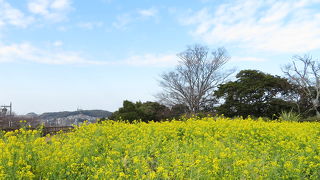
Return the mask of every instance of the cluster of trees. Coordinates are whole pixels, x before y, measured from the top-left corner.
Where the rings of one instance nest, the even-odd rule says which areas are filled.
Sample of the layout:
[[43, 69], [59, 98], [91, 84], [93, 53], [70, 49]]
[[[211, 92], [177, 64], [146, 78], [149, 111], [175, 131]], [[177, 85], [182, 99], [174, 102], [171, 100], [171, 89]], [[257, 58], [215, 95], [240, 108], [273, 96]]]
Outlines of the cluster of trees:
[[161, 77], [160, 85], [163, 90], [158, 96], [159, 102], [134, 103], [124, 100], [123, 107], [114, 113], [111, 119], [118, 119], [131, 120], [140, 119], [143, 121], [153, 120], [157, 121], [163, 119], [172, 118], [176, 118], [186, 113], [193, 114], [199, 113], [222, 114], [229, 117], [240, 116], [272, 117], [286, 111], [293, 111], [298, 113], [305, 117], [315, 115], [320, 118], [319, 100], [320, 94], [320, 63], [308, 55], [302, 56], [294, 56], [292, 62], [282, 68], [285, 77], [271, 75], [257, 70], [243, 70], [236, 74], [236, 79], [232, 81], [228, 80], [235, 71], [232, 69], [224, 69], [225, 65], [230, 58], [224, 48], [220, 48], [210, 51], [207, 47], [199, 45], [194, 45], [178, 55], [180, 62], [174, 71], [164, 73]]
[[138, 102], [134, 103], [127, 100], [126, 99], [123, 103], [123, 107], [119, 108], [119, 110], [113, 113], [111, 117], [109, 117], [109, 119], [116, 120], [125, 120], [131, 122], [138, 120], [145, 122], [147, 122], [151, 120], [155, 121], [159, 121], [167, 119], [171, 119], [179, 117], [184, 114], [188, 112], [188, 110], [186, 106], [180, 104], [174, 105], [174, 106], [170, 108], [164, 105], [157, 102], [150, 102], [150, 101], [142, 103], [143, 102]]

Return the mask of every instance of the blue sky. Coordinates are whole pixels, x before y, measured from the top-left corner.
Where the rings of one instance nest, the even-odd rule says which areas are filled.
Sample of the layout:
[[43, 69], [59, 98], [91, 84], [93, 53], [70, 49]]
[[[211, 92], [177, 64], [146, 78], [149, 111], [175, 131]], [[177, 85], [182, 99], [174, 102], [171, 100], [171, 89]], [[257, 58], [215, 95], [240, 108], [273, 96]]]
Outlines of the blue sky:
[[231, 57], [227, 67], [236, 67], [238, 71], [242, 69], [257, 69], [268, 73], [282, 75], [280, 66], [289, 63], [293, 55], [309, 53], [316, 58], [320, 57], [320, 0], [232, 0], [228, 1], [208, 0], [178, 1], [165, 0], [161, 1], [141, 0], [137, 1], [127, 0], [93, 0], [89, 1], [61, 0], [0, 0], [0, 74], [2, 83], [0, 94], [0, 104], [13, 103], [14, 111], [21, 115], [30, 112], [39, 113], [53, 111], [75, 110], [79, 108], [86, 109], [102, 109], [112, 111], [117, 110], [125, 99], [133, 101], [155, 100], [154, 95], [161, 91], [158, 85], [159, 75], [163, 72], [172, 70], [179, 60], [175, 55], [185, 50], [187, 46], [196, 43], [206, 45], [212, 49], [223, 46], [227, 49]]

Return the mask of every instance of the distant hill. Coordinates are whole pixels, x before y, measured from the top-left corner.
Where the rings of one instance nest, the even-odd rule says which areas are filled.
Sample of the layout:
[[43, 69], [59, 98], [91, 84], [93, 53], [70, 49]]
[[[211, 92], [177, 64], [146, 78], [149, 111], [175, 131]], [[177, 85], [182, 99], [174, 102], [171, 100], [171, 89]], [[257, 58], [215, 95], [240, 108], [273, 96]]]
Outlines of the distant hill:
[[39, 115], [33, 112], [31, 112], [25, 115], [24, 116], [32, 118], [36, 118], [40, 116]]
[[39, 116], [40, 119], [51, 119], [64, 118], [69, 116], [82, 115], [98, 118], [103, 118], [108, 117], [112, 115], [112, 112], [107, 111], [103, 110], [81, 110], [77, 111], [72, 111], [54, 112], [50, 112], [44, 113]]
[[55, 112], [50, 112], [44, 113], [38, 116], [38, 117], [42, 123], [46, 126], [65, 126], [78, 125], [86, 121], [86, 122], [91, 123], [97, 122], [98, 119], [103, 118], [107, 118], [112, 115], [112, 113], [108, 111], [100, 110], [79, 110], [75, 111], [71, 111]]

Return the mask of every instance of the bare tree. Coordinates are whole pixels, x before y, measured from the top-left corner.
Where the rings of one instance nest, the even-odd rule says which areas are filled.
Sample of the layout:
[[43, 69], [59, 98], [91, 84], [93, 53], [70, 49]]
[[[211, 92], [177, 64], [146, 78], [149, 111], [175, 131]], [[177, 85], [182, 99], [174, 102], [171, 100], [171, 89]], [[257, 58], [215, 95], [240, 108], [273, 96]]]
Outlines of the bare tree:
[[164, 91], [158, 95], [160, 102], [170, 106], [181, 104], [186, 105], [191, 113], [195, 113], [201, 111], [213, 102], [213, 92], [218, 84], [222, 83], [234, 71], [222, 71], [225, 64], [230, 58], [224, 48], [218, 48], [210, 53], [208, 48], [206, 46], [196, 45], [190, 47], [185, 51], [177, 55], [180, 59], [179, 63], [174, 71], [162, 74], [160, 84]]
[[281, 69], [284, 73], [292, 83], [296, 84], [302, 91], [306, 97], [311, 99], [312, 108], [316, 113], [317, 117], [320, 118], [320, 113], [318, 109], [320, 105], [319, 101], [320, 91], [320, 65], [319, 61], [317, 61], [313, 60], [312, 56], [308, 55], [304, 55], [303, 57], [301, 56], [294, 56], [293, 59], [292, 64], [289, 64], [285, 66]]

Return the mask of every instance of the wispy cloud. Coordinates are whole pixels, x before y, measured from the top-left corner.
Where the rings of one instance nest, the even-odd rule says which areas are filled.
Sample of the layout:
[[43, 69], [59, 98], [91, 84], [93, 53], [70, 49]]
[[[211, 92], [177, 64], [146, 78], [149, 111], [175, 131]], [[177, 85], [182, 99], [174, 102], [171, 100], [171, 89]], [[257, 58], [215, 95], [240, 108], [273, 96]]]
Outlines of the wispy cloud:
[[104, 23], [99, 21], [95, 22], [84, 22], [78, 23], [78, 27], [89, 30], [92, 30], [96, 28], [102, 27]]
[[267, 60], [263, 58], [253, 57], [239, 57], [235, 56], [237, 57], [231, 57], [231, 62], [263, 62]]
[[164, 67], [173, 66], [177, 64], [178, 60], [177, 56], [173, 54], [152, 54], [148, 53], [150, 54], [139, 55], [135, 55], [130, 57], [123, 61], [124, 64], [135, 66], [159, 66]]
[[134, 21], [134, 18], [129, 14], [122, 14], [116, 17], [116, 21], [112, 23], [113, 27], [117, 28], [118, 29], [124, 30], [127, 29], [127, 25]]
[[62, 45], [62, 41], [56, 41], [52, 43], [52, 47], [42, 48], [37, 47], [29, 43], [12, 44], [8, 45], [0, 44], [0, 63], [21, 62], [27, 62], [43, 64], [64, 65], [117, 65], [124, 66], [122, 65], [131, 66], [158, 66], [162, 67], [175, 65], [177, 63], [177, 59], [176, 55], [170, 54], [153, 54], [151, 53], [139, 55], [133, 55], [129, 57], [122, 60], [114, 61], [116, 60], [105, 60], [107, 61], [99, 60], [91, 60], [87, 58], [85, 54], [79, 52], [69, 51], [53, 48]]
[[156, 8], [152, 7], [153, 8], [139, 10], [138, 12], [141, 16], [146, 17], [153, 17], [157, 15], [158, 11]]
[[112, 24], [115, 28], [123, 30], [126, 30], [130, 24], [147, 20], [151, 18], [156, 18], [159, 10], [154, 7], [151, 8], [146, 9], [142, 9], [132, 12], [125, 13], [121, 14], [116, 17], [116, 21]]
[[34, 14], [42, 17], [46, 19], [53, 20], [51, 21], [58, 22], [63, 20], [66, 18], [66, 14], [71, 10], [71, 0], [29, 0], [27, 5], [30, 12]]
[[34, 18], [31, 17], [26, 15], [21, 11], [20, 10], [13, 7], [7, 2], [3, 0], [0, 0], [0, 27], [6, 25], [12, 25], [20, 27], [26, 27], [34, 21]]
[[54, 42], [51, 44], [55, 47], [61, 47], [63, 44], [63, 42], [59, 40]]
[[320, 48], [320, 12], [319, 8], [320, 0], [294, 0], [288, 1], [266, 0], [236, 0], [229, 3], [219, 5], [216, 9], [204, 8], [196, 12], [191, 13], [187, 16], [181, 19], [182, 24], [195, 26], [191, 33], [194, 37], [199, 38], [205, 42], [211, 44], [236, 44], [248, 49], [273, 52], [295, 52], [295, 53], [308, 51]]
[[21, 10], [12, 6], [8, 1], [4, 0], [0, 0], [0, 27], [10, 25], [25, 28], [39, 21], [43, 18], [47, 21], [48, 20], [53, 22], [57, 22], [61, 21], [65, 19], [67, 14], [71, 9], [71, 0], [28, 0], [27, 5], [29, 12], [24, 12]]
[[25, 61], [46, 64], [89, 64], [93, 63], [93, 62], [86, 60], [80, 53], [74, 52], [69, 52], [58, 50], [48, 50], [39, 48], [29, 43], [19, 43], [21, 44], [0, 45], [0, 62], [18, 62]]

